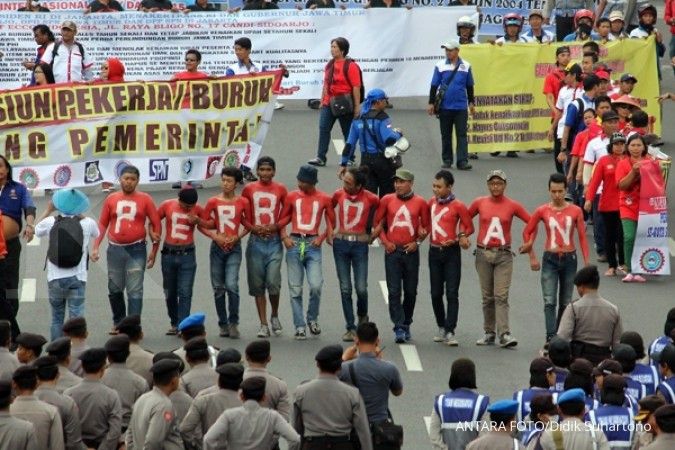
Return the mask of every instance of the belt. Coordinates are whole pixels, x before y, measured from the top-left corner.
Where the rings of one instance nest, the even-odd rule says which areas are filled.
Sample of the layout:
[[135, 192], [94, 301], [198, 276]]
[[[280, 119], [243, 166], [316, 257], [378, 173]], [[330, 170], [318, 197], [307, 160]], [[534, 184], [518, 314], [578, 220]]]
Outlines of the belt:
[[566, 257], [572, 255], [576, 255], [576, 250], [565, 252], [559, 251], [561, 252], [549, 251], [548, 250], [544, 252], [544, 254], [548, 254], [552, 256], [556, 256], [559, 258]]
[[307, 442], [322, 443], [340, 443], [351, 442], [351, 437], [348, 435], [344, 435], [340, 436], [306, 436], [302, 439]]
[[134, 242], [128, 243], [120, 243], [109, 241], [109, 245], [111, 245], [123, 247], [127, 247], [141, 244], [146, 245], [145, 238], [142, 239]]
[[440, 250], [442, 251], [443, 250], [458, 246], [459, 244], [460, 243], [456, 242], [452, 244], [447, 246], [432, 244], [430, 244], [430, 248]]
[[351, 234], [339, 233], [334, 235], [334, 239], [338, 239], [347, 241], [352, 242], [369, 242], [370, 238], [369, 234], [364, 233], [358, 234]]
[[291, 233], [290, 236], [293, 237], [303, 239], [313, 239], [317, 237], [319, 236], [316, 234], [307, 234], [295, 233]]
[[195, 249], [194, 245], [182, 246], [175, 246], [165, 245], [161, 251], [162, 254], [169, 255], [183, 255], [193, 253]]
[[477, 245], [477, 248], [484, 250], [506, 251], [511, 251], [511, 247], [512, 246], [508, 245], [489, 247], [482, 245]]

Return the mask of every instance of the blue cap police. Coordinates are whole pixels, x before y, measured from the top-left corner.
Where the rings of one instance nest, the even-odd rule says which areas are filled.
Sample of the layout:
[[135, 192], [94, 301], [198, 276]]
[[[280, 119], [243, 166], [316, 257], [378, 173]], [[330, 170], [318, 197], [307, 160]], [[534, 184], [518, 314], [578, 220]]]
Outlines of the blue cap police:
[[299, 181], [310, 184], [315, 185], [318, 183], [318, 172], [316, 168], [310, 165], [304, 165], [300, 167], [300, 168], [296, 178]]
[[197, 312], [188, 316], [184, 319], [178, 324], [178, 331], [182, 332], [188, 329], [196, 327], [203, 327], [205, 322], [206, 315], [202, 312]]
[[585, 399], [585, 392], [580, 388], [574, 388], [565, 391], [558, 396], [557, 403], [559, 405], [572, 402], [579, 402], [584, 403]]
[[514, 400], [499, 400], [489, 405], [487, 410], [492, 414], [509, 415], [516, 415], [518, 408], [518, 402]]
[[61, 189], [54, 193], [52, 200], [54, 207], [63, 214], [75, 216], [84, 213], [89, 209], [90, 203], [86, 194], [79, 190], [75, 189]]

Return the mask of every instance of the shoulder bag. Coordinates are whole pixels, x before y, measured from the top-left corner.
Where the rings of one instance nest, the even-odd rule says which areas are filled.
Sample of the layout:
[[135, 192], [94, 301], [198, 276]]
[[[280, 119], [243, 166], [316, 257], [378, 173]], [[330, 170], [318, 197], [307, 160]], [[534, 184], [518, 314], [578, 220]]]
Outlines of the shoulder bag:
[[[336, 117], [341, 117], [347, 115], [353, 114], [354, 110], [354, 103], [351, 91], [350, 93], [345, 94], [341, 94], [330, 97], [329, 102], [329, 106], [332, 114]], [[335, 68], [335, 65], [333, 61], [330, 71], [330, 82], [329, 86], [333, 84]], [[347, 60], [345, 60], [344, 64], [348, 64]], [[349, 84], [349, 80], [347, 77], [347, 81]]]
[[452, 82], [457, 72], [460, 65], [460, 60], [458, 60], [457, 63], [448, 80], [447, 83], [441, 83], [438, 89], [437, 89], [434, 101], [434, 113], [437, 117], [439, 115], [442, 103], [446, 93], [449, 86]]
[[[377, 136], [371, 128], [370, 125], [365, 117], [361, 118], [364, 131], [368, 133], [371, 139], [374, 141], [379, 153], [385, 155], [385, 150], [384, 145], [381, 144]], [[402, 159], [402, 155], [398, 154], [392, 158], [387, 158], [389, 161], [393, 169], [395, 170], [403, 166]]]

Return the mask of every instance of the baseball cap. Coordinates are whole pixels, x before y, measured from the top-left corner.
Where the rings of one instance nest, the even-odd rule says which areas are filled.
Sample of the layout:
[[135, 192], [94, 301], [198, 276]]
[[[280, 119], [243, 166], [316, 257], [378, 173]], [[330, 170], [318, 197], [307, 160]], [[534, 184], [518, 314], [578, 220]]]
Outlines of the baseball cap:
[[570, 73], [572, 73], [576, 75], [580, 75], [583, 71], [581, 67], [578, 63], [571, 62], [565, 67], [564, 71], [569, 74]]
[[442, 44], [441, 47], [447, 50], [459, 49], [460, 45], [458, 41], [454, 39], [451, 39]]
[[595, 74], [598, 78], [602, 80], [609, 81], [610, 79], [610, 75], [607, 71], [603, 70], [597, 70], [595, 73]]
[[624, 16], [622, 12], [618, 10], [614, 10], [609, 14], [608, 18], [610, 22], [613, 22], [619, 20], [623, 22], [624, 20]]
[[497, 177], [498, 178], [499, 178], [505, 182], [507, 182], [507, 178], [505, 172], [500, 169], [496, 169], [498, 170], [493, 170], [488, 173], [486, 180], [489, 181], [493, 178]]
[[616, 133], [613, 133], [610, 139], [610, 144], [613, 144], [619, 142], [626, 142], [626, 136], [619, 132], [614, 132]]
[[77, 31], [77, 27], [75, 23], [73, 21], [67, 20], [68, 21], [64, 21], [61, 26], [61, 29], [69, 29], [76, 32]]
[[629, 73], [624, 73], [620, 78], [620, 82], [624, 82], [631, 81], [634, 83], [636, 83], [638, 82], [637, 78], [633, 75]]
[[619, 116], [618, 115], [615, 111], [611, 110], [607, 111], [602, 114], [601, 118], [603, 122], [613, 120], [619, 120]]
[[556, 49], [556, 56], [557, 56], [563, 53], [571, 53], [570, 47], [565, 45], [561, 46]]
[[414, 174], [410, 171], [406, 169], [398, 169], [397, 170], [393, 178], [396, 179], [400, 179], [406, 181], [414, 181]]

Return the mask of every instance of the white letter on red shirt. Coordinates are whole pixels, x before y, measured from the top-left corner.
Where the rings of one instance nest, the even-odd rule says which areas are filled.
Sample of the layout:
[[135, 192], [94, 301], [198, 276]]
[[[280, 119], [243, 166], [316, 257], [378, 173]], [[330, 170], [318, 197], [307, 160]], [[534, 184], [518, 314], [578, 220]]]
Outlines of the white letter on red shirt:
[[485, 246], [487, 246], [490, 240], [494, 238], [500, 241], [501, 245], [505, 245], [506, 243], [503, 230], [499, 217], [494, 216], [491, 220], [482, 243]]
[[[268, 224], [274, 224], [275, 222], [274, 212], [277, 204], [277, 196], [271, 193], [265, 192], [255, 192], [253, 195], [253, 206], [255, 225], [262, 225], [263, 223], [262, 216], [268, 216], [269, 218]], [[266, 200], [269, 202], [269, 206], [264, 206], [261, 204], [261, 200]]]
[[[358, 224], [361, 219], [364, 209], [364, 203], [359, 201], [353, 202], [349, 200], [345, 200], [343, 204], [343, 229], [348, 230], [352, 228]], [[353, 220], [349, 221], [349, 212], [350, 208], [355, 210]]]
[[296, 199], [295, 205], [296, 219], [297, 226], [298, 230], [311, 231], [315, 229], [319, 208], [319, 202], [315, 200], [312, 201], [312, 211], [310, 219], [310, 223], [306, 224], [302, 222], [302, 205], [303, 199]]
[[564, 216], [565, 222], [565, 227], [563, 228], [558, 221], [554, 217], [550, 217], [548, 223], [550, 238], [550, 244], [549, 246], [552, 251], [558, 248], [557, 243], [555, 236], [556, 230], [560, 233], [564, 246], [569, 246], [571, 241], [572, 223], [572, 217], [567, 215]]
[[398, 209], [394, 216], [394, 219], [392, 223], [389, 227], [390, 231], [397, 227], [405, 228], [409, 231], [410, 235], [414, 236], [415, 232], [411, 218], [410, 212], [405, 204]]
[[437, 240], [439, 235], [444, 238], [448, 238], [448, 235], [439, 224], [441, 219], [448, 210], [447, 206], [440, 209], [440, 213], [436, 214], [436, 210], [438, 205], [434, 203], [431, 209], [431, 224], [432, 240]]
[[219, 228], [219, 232], [224, 233], [226, 227], [236, 231], [236, 226], [232, 219], [236, 216], [236, 211], [235, 205], [218, 205], [217, 209]]
[[188, 218], [187, 214], [175, 212], [171, 214], [171, 238], [177, 240], [187, 240], [189, 236], [190, 228], [187, 224]]
[[128, 220], [134, 222], [137, 210], [137, 205], [135, 201], [123, 200], [119, 200], [116, 204], [116, 217], [114, 231], [116, 233], [120, 233], [121, 225], [122, 220]]

